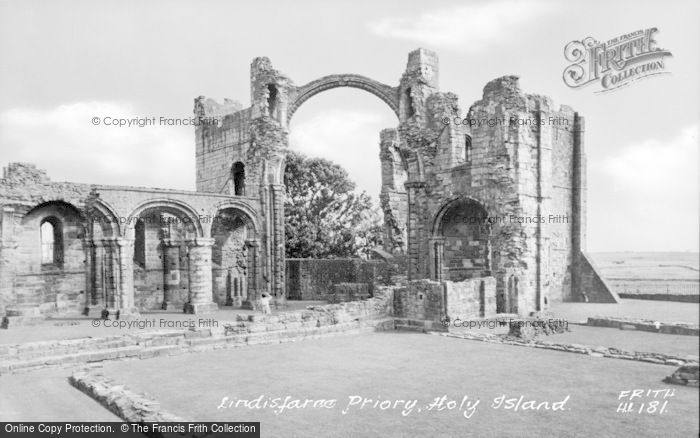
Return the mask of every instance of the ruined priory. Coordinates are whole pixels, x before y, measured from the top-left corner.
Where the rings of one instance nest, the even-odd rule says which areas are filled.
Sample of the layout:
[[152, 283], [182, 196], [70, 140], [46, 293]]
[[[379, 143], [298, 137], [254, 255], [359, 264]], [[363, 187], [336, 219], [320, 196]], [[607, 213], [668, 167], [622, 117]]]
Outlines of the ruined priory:
[[[377, 96], [396, 114], [398, 125], [380, 131], [378, 152], [382, 170], [381, 205], [384, 213], [385, 253], [404, 257], [406, 285], [394, 299], [394, 311], [417, 320], [457, 311], [477, 317], [505, 313], [527, 314], [544, 310], [554, 301], [617, 301], [585, 254], [586, 222], [586, 168], [583, 117], [568, 106], [555, 107], [550, 98], [522, 93], [516, 76], [504, 76], [485, 84], [482, 98], [462, 113], [456, 94], [439, 91], [438, 55], [423, 48], [409, 53], [407, 66], [397, 85], [387, 85], [357, 74], [330, 75], [298, 86], [263, 57], [254, 59], [251, 66], [251, 106], [244, 108], [232, 99], [219, 103], [201, 96], [194, 100], [194, 118], [220, 121], [195, 126], [196, 191], [56, 182], [31, 164], [9, 163], [0, 182], [0, 315], [11, 323], [49, 315], [79, 313], [125, 318], [147, 309], [168, 309], [203, 314], [222, 307], [250, 307], [264, 291], [280, 299], [285, 296], [284, 171], [290, 121], [301, 104], [316, 94], [337, 87], [355, 87]], [[542, 218], [527, 221], [508, 218]]]

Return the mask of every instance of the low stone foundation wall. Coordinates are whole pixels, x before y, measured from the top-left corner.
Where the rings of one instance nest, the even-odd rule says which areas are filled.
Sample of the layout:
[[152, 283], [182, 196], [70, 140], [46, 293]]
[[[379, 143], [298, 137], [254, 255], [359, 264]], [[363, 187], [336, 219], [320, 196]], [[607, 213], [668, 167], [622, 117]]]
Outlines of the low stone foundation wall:
[[[261, 344], [272, 344], [346, 334], [385, 330], [404, 329], [427, 332], [445, 332], [447, 328], [442, 319], [445, 288], [443, 284], [421, 279], [406, 286], [379, 287], [374, 297], [366, 300], [324, 305], [310, 306], [306, 310], [267, 315], [238, 315], [235, 321], [220, 321], [217, 328], [190, 330], [148, 331], [108, 337], [36, 342], [12, 345], [0, 345], [0, 374], [110, 360], [139, 359]], [[605, 347], [593, 347], [576, 344], [562, 344], [490, 333], [450, 333], [446, 335], [465, 339], [549, 349], [599, 356], [677, 366], [697, 365], [697, 357], [681, 357], [656, 353], [628, 351]], [[629, 319], [591, 318], [593, 325], [631, 323]], [[694, 330], [697, 336], [697, 326], [681, 325], [665, 325], [676, 330]], [[648, 328], [649, 321], [637, 320], [641, 327]], [[560, 327], [548, 328], [557, 331]]]
[[390, 285], [392, 271], [389, 264], [379, 261], [370, 261], [359, 259], [287, 259], [285, 263], [286, 269], [285, 273], [286, 277], [285, 285], [288, 298], [292, 300], [329, 300], [334, 285], [345, 283], [360, 283], [366, 285], [370, 296], [374, 294], [376, 285]]
[[667, 334], [696, 336], [700, 336], [700, 327], [696, 324], [678, 323], [662, 323], [657, 321], [635, 318], [607, 317], [589, 317], [587, 321], [587, 325], [591, 326], [617, 328], [625, 330], [636, 330]]
[[0, 345], [0, 375], [52, 367], [68, 366], [83, 363], [93, 363], [107, 360], [140, 359], [166, 355], [171, 355], [261, 344], [279, 343], [380, 330], [395, 330], [394, 319], [388, 316], [390, 303], [393, 298], [393, 288], [379, 288], [376, 297], [364, 301], [318, 306], [310, 306], [307, 310], [269, 315], [260, 314], [240, 316], [237, 321], [220, 322], [218, 328], [180, 331], [146, 331], [141, 333], [99, 338], [85, 338], [69, 340], [36, 342], [12, 345]]
[[405, 286], [395, 288], [393, 304], [393, 314], [397, 317], [402, 328], [411, 329], [446, 330], [443, 324], [444, 318], [466, 320], [496, 316], [496, 282], [494, 277], [482, 277], [456, 282], [446, 281], [440, 282], [429, 280], [416, 280], [408, 282]]
[[691, 365], [698, 365], [697, 359], [693, 359], [672, 355], [668, 355], [660, 353], [629, 351], [619, 349], [611, 347], [593, 347], [577, 344], [565, 344], [529, 339], [523, 339], [507, 336], [479, 333], [442, 333], [440, 335], [464, 339], [495, 343], [547, 349], [582, 354], [593, 356], [638, 361], [664, 365], [678, 366]]
[[509, 321], [509, 336], [524, 339], [533, 339], [543, 334], [547, 335], [569, 331], [568, 322], [558, 319], [523, 318], [525, 319], [514, 319]]
[[669, 301], [680, 302], [699, 303], [700, 301], [700, 295], [682, 294], [667, 294], [663, 293], [659, 294], [647, 294], [625, 293], [619, 293], [618, 296], [623, 299], [649, 300], [660, 301]]
[[444, 287], [442, 283], [428, 280], [416, 280], [410, 282], [404, 286], [395, 289], [393, 299], [393, 315], [403, 321], [413, 321], [412, 325], [416, 326], [423, 325], [436, 325], [438, 326], [445, 313], [444, 304]]
[[480, 277], [457, 282], [445, 281], [446, 295], [445, 293], [447, 315], [452, 319], [457, 318], [466, 319], [480, 317], [491, 317], [496, 315], [496, 279], [493, 277]]
[[365, 283], [338, 283], [340, 284], [333, 285], [330, 292], [327, 297], [328, 303], [338, 303], [363, 300], [370, 298], [370, 287]]
[[187, 420], [181, 418], [160, 408], [160, 404], [148, 396], [131, 391], [124, 386], [103, 375], [102, 370], [78, 370], [69, 379], [70, 383], [75, 387], [92, 398], [125, 421], [133, 423], [150, 422], [186, 422]]

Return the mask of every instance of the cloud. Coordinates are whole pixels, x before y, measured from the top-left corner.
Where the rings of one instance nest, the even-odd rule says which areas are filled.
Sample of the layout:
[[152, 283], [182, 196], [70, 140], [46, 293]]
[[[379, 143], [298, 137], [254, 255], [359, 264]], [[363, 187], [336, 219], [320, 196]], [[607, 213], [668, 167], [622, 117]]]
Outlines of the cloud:
[[[51, 180], [115, 185], [138, 186], [195, 190], [194, 128], [190, 126], [178, 127], [160, 125], [156, 114], [156, 125], [143, 127], [109, 126], [104, 124], [105, 117], [130, 119], [136, 117], [151, 117], [155, 115], [138, 112], [132, 104], [116, 102], [79, 102], [46, 109], [16, 108], [0, 113], [0, 167], [14, 161], [31, 162], [46, 170]], [[295, 123], [291, 131], [291, 144], [293, 148], [310, 156], [327, 158], [343, 166], [357, 184], [359, 190], [364, 190], [377, 197], [381, 187], [381, 173], [379, 155], [379, 131], [386, 127], [386, 120], [379, 114], [369, 111], [363, 112], [337, 109], [316, 114], [310, 118]], [[97, 127], [92, 124], [92, 117], [99, 117], [101, 122]]]
[[613, 181], [617, 190], [627, 191], [633, 190], [645, 198], [650, 197], [668, 197], [685, 196], [697, 191], [699, 125], [694, 125], [682, 129], [675, 137], [665, 141], [654, 139], [648, 139], [640, 143], [623, 147], [619, 153], [607, 159], [604, 164], [604, 169]]
[[[152, 117], [154, 114], [140, 114], [130, 104], [111, 102], [78, 102], [47, 109], [14, 108], [0, 114], [0, 154], [3, 158], [2, 166], [12, 161], [32, 162], [46, 170], [52, 180], [103, 184], [185, 189], [194, 189], [195, 183], [193, 126], [160, 126], [157, 114], [155, 126], [135, 127], [107, 126], [104, 117], [130, 119], [136, 117]], [[96, 126], [91, 121], [94, 116], [100, 118], [100, 125]], [[189, 115], [177, 116], [185, 119]]]
[[384, 120], [381, 115], [371, 112], [365, 112], [336, 109], [316, 114], [309, 119], [296, 124], [292, 127], [290, 135], [291, 148], [312, 157], [319, 157], [328, 159], [343, 166], [348, 172], [350, 177], [357, 185], [357, 190], [363, 190], [377, 199], [381, 188], [381, 169], [379, 157], [379, 132], [384, 128], [383, 124]]
[[535, 21], [551, 11], [554, 6], [538, 1], [524, 1], [507, 0], [471, 4], [462, 6], [440, 9], [433, 12], [425, 12], [416, 17], [389, 17], [370, 23], [369, 28], [374, 34], [384, 37], [415, 42], [432, 47], [443, 47], [469, 53], [475, 53], [483, 51], [495, 44], [509, 40], [522, 31], [526, 25]]
[[642, 142], [623, 147], [615, 154], [603, 162], [599, 168], [589, 168], [589, 172], [595, 179], [590, 182], [589, 234], [593, 234], [590, 245], [598, 250], [674, 251], [698, 250], [698, 187], [699, 161], [698, 146], [700, 130], [698, 124], [681, 129], [674, 137], [667, 139], [648, 139]]

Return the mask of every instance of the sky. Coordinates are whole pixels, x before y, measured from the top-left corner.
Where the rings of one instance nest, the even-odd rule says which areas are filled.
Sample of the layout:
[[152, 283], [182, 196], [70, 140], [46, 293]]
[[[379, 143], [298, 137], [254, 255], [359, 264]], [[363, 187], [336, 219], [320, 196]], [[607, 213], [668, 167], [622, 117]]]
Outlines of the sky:
[[[249, 66], [255, 56], [266, 56], [298, 85], [332, 73], [358, 73], [390, 85], [397, 85], [411, 50], [421, 47], [436, 51], [440, 58], [440, 89], [458, 94], [463, 115], [482, 94], [484, 85], [494, 78], [515, 73], [524, 92], [551, 96], [557, 104], [569, 105], [586, 118], [585, 145], [588, 163], [588, 251], [698, 251], [699, 177], [700, 72], [700, 1], [548, 1], [544, 0], [448, 1], [171, 1], [0, 1], [0, 167], [14, 161], [34, 162], [54, 180], [185, 189], [195, 188], [194, 131], [189, 127], [156, 126], [140, 127], [93, 126], [91, 117], [191, 117], [195, 96], [204, 95], [221, 101], [226, 97], [250, 105]], [[397, 125], [396, 117], [382, 101], [360, 89], [334, 89], [313, 97], [298, 110], [291, 123], [291, 148], [333, 160], [345, 167], [361, 189], [376, 197], [380, 189], [379, 130]], [[569, 89], [562, 80], [565, 44], [590, 36], [603, 41], [650, 26], [658, 28], [656, 42], [674, 55], [665, 59], [667, 74], [643, 80], [613, 92], [598, 94], [591, 88]]]

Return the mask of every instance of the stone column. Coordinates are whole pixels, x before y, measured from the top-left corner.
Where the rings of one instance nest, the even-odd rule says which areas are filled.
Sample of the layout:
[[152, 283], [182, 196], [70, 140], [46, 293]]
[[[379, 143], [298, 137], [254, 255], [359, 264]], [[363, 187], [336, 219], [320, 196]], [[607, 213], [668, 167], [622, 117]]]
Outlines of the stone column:
[[254, 309], [254, 302], [260, 298], [259, 279], [260, 270], [258, 266], [260, 262], [260, 243], [256, 240], [250, 240], [245, 242], [248, 249], [247, 288], [246, 297], [242, 304], [242, 308], [250, 309]]
[[493, 260], [492, 251], [493, 253], [491, 237], [489, 234], [489, 237], [486, 243], [486, 262], [487, 276], [491, 276], [493, 272]]
[[444, 257], [444, 251], [445, 237], [434, 237], [429, 240], [429, 244], [431, 249], [430, 277], [436, 281], [443, 281], [444, 279], [443, 269]]
[[189, 299], [183, 309], [185, 313], [191, 313], [195, 314], [208, 313], [218, 310], [218, 305], [212, 301], [212, 266], [211, 262], [214, 239], [210, 238], [197, 238], [187, 241], [189, 266]]
[[422, 217], [421, 199], [425, 186], [425, 181], [407, 181], [405, 185], [408, 195], [408, 219], [407, 223], [408, 249], [408, 280], [418, 279], [424, 276], [424, 268], [422, 265], [423, 257], [421, 254], [421, 239]]
[[118, 251], [117, 258], [117, 262], [119, 278], [117, 294], [116, 296], [117, 300], [118, 318], [122, 319], [132, 316], [138, 316], [138, 311], [135, 306], [134, 293], [133, 265], [134, 249], [134, 239], [116, 238], [115, 243]]
[[483, 230], [479, 230], [486, 235], [485, 256], [485, 265], [484, 267], [486, 271], [484, 276], [491, 276], [493, 272], [493, 260], [492, 251], [493, 253], [492, 245], [493, 229], [493, 225], [487, 224], [483, 226]]
[[85, 295], [83, 315], [88, 316], [96, 316], [95, 311], [99, 316], [99, 308], [97, 298], [95, 267], [95, 244], [91, 238], [86, 236], [83, 240], [83, 246], [85, 258], [84, 267], [85, 265]]
[[104, 238], [99, 244], [101, 250], [99, 266], [101, 271], [99, 272], [100, 286], [103, 295], [102, 300], [102, 308], [101, 316], [106, 319], [111, 318], [117, 319], [120, 315], [119, 313], [121, 302], [119, 297], [120, 291], [120, 281], [119, 245], [117, 245], [116, 238]]
[[17, 243], [13, 241], [0, 241], [0, 316], [5, 315], [7, 308], [12, 306], [14, 299], [13, 287], [14, 281], [14, 277], [13, 260], [15, 260], [14, 254], [17, 247]]
[[7, 307], [12, 305], [14, 298], [13, 294], [14, 274], [13, 262], [15, 249], [17, 248], [17, 242], [13, 241], [14, 227], [14, 208], [8, 207], [3, 207], [1, 212], [2, 218], [0, 232], [0, 316], [5, 314]]
[[240, 291], [238, 283], [239, 282], [239, 278], [233, 274], [233, 268], [229, 267], [226, 271], [225, 280], [226, 297], [225, 306], [241, 307], [242, 299], [240, 296]]
[[116, 314], [116, 298], [118, 283], [118, 279], [116, 275], [115, 262], [117, 250], [116, 245], [113, 238], [103, 239], [98, 243], [96, 243], [96, 248], [100, 248], [99, 257], [99, 288], [102, 295], [101, 299], [103, 307], [103, 317], [109, 315], [105, 313], [111, 311]]
[[285, 280], [285, 241], [284, 208], [285, 186], [280, 184], [271, 185], [272, 202], [274, 214], [273, 215], [274, 224], [273, 231], [273, 272], [272, 293], [276, 300], [276, 304], [284, 304], [285, 300], [285, 288], [284, 284]]
[[163, 239], [161, 243], [163, 264], [163, 273], [164, 277], [163, 286], [163, 301], [161, 307], [164, 310], [172, 309], [172, 305], [170, 302], [172, 298], [171, 291], [179, 288], [180, 284], [180, 242], [169, 239]]

